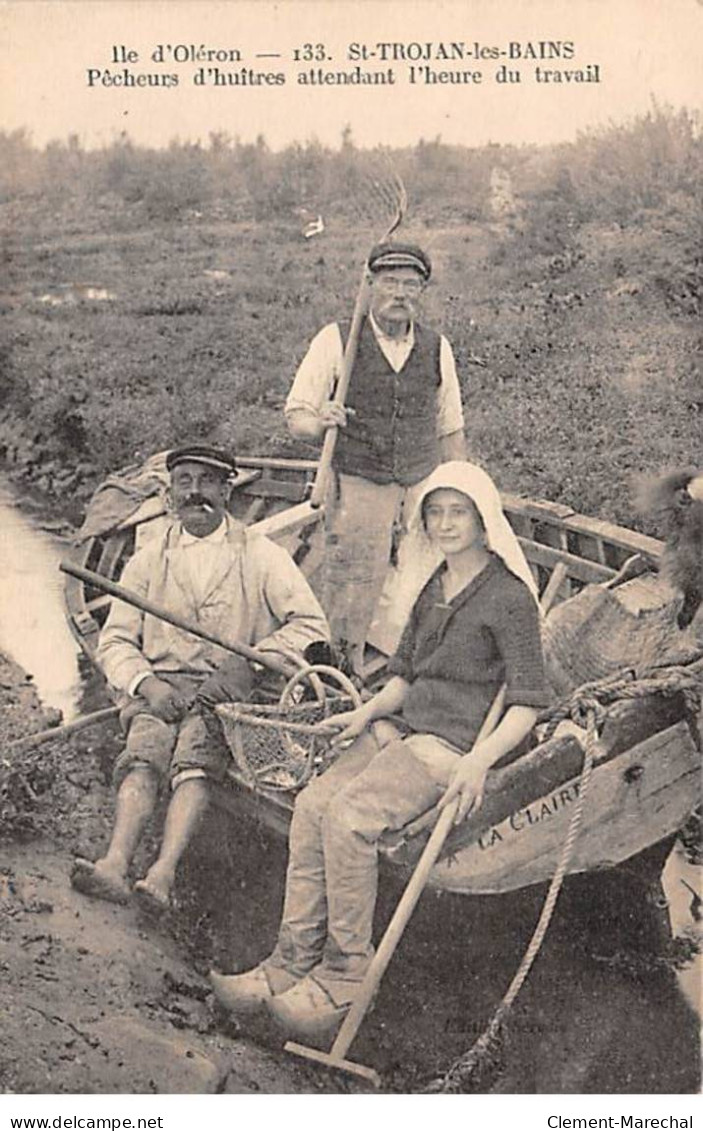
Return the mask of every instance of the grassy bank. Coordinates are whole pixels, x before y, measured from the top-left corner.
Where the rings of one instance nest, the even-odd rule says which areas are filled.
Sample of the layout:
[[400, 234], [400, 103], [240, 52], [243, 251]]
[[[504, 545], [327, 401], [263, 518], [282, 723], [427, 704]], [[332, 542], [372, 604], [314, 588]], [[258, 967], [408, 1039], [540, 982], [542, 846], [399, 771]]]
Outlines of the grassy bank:
[[[371, 158], [347, 139], [340, 153], [300, 145], [278, 154], [218, 137], [206, 148], [176, 146], [158, 155], [126, 144], [84, 154], [73, 140], [38, 153], [21, 134], [0, 139], [6, 171], [1, 181], [6, 288], [0, 307], [6, 344], [0, 357], [1, 451], [16, 475], [78, 505], [107, 471], [186, 438], [204, 436], [251, 454], [312, 454], [286, 437], [281, 410], [292, 375], [310, 337], [326, 321], [351, 311], [359, 268], [375, 230], [358, 216], [365, 192], [363, 174]], [[411, 196], [406, 234], [430, 247], [437, 278], [427, 297], [426, 319], [448, 334], [455, 348], [464, 398], [470, 451], [506, 489], [556, 500], [607, 518], [632, 522], [631, 487], [637, 475], [673, 465], [700, 462], [701, 389], [699, 316], [703, 281], [699, 198], [703, 160], [698, 126], [688, 116], [657, 111], [639, 122], [554, 149], [456, 150], [434, 141], [392, 155]], [[326, 230], [308, 241], [301, 235], [306, 217], [320, 212]]]

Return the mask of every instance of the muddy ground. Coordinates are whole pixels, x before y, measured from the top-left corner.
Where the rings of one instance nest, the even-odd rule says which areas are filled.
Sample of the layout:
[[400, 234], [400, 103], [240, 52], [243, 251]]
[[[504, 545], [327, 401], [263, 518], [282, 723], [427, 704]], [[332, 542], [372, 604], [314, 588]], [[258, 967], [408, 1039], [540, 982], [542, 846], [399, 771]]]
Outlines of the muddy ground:
[[158, 926], [140, 921], [135, 910], [87, 900], [73, 891], [67, 881], [73, 853], [96, 855], [104, 841], [111, 806], [106, 764], [116, 741], [103, 729], [23, 755], [10, 750], [7, 743], [30, 730], [42, 729], [47, 720], [32, 685], [17, 666], [0, 657], [1, 740], [0, 791], [3, 836], [0, 845], [0, 1007], [5, 1035], [0, 1060], [0, 1089], [16, 1093], [95, 1093], [312, 1092], [325, 1089], [325, 1080], [282, 1057], [219, 1032], [208, 1003], [207, 984], [190, 962], [182, 924]]
[[[0, 1055], [0, 1089], [15, 1093], [303, 1093], [357, 1091], [362, 1085], [296, 1061], [282, 1051], [280, 1036], [262, 1021], [245, 1033], [214, 1010], [204, 975], [212, 963], [227, 971], [247, 968], [271, 946], [280, 907], [285, 863], [284, 846], [263, 830], [213, 808], [182, 870], [176, 911], [159, 925], [140, 919], [136, 910], [93, 902], [72, 891], [67, 879], [73, 854], [98, 855], [111, 818], [110, 767], [118, 738], [109, 726], [24, 754], [11, 750], [10, 741], [47, 723], [32, 684], [14, 664], [0, 660], [2, 843], [0, 847], [0, 1000], [5, 1038]], [[582, 879], [567, 882], [549, 936], [514, 1010], [506, 1038], [465, 1087], [480, 1092], [693, 1092], [699, 1089], [698, 1022], [677, 987], [674, 969], [693, 948], [693, 939], [670, 941], [656, 883], [665, 849], [595, 883]], [[378, 1067], [388, 1091], [421, 1091], [478, 1037], [509, 982], [535, 922], [544, 891], [536, 889], [505, 898], [464, 899], [428, 893], [421, 903], [354, 1049], [355, 1059]], [[395, 881], [384, 880], [379, 903], [379, 929], [399, 894]], [[156, 844], [148, 837], [136, 868], [144, 868]]]

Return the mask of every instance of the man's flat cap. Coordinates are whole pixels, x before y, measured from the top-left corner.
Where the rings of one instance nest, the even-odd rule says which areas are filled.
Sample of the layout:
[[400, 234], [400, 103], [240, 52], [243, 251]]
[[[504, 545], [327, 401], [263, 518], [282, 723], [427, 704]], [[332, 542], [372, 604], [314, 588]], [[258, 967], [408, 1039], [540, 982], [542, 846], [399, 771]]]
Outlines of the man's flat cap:
[[190, 462], [199, 463], [214, 468], [228, 476], [233, 476], [236, 472], [236, 464], [233, 456], [223, 450], [200, 444], [191, 444], [189, 445], [182, 445], [170, 451], [166, 459], [166, 468], [170, 472], [181, 463]]
[[420, 246], [410, 243], [387, 242], [375, 245], [369, 255], [367, 263], [368, 269], [373, 273], [401, 268], [411, 268], [418, 272], [426, 282], [432, 274], [432, 263], [426, 252]]

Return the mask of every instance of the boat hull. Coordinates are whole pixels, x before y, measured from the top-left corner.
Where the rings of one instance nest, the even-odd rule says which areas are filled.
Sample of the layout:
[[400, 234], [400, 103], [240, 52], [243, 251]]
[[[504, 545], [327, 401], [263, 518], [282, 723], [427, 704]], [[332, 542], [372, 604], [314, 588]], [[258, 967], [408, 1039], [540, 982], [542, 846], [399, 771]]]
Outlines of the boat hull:
[[[645, 703], [615, 705], [608, 713], [569, 871], [580, 872], [611, 868], [678, 831], [700, 797], [700, 754], [696, 746], [694, 721], [687, 719], [683, 702], [664, 704], [656, 695]], [[463, 894], [497, 894], [548, 881], [556, 870], [579, 793], [584, 750], [574, 734], [551, 739], [505, 767], [493, 770], [480, 811], [449, 835], [443, 855], [430, 876], [431, 886]], [[559, 504], [503, 496], [504, 508], [523, 546], [541, 593], [551, 584], [560, 600], [570, 597], [584, 585], [608, 581], [634, 553], [655, 564], [663, 549], [657, 540], [579, 514]], [[311, 461], [242, 460], [241, 487], [232, 497], [236, 516], [286, 547], [309, 576], [319, 567], [321, 539], [313, 537], [323, 512], [306, 501], [316, 466]], [[165, 521], [163, 499], [149, 498], [139, 513], [103, 535], [93, 536], [75, 550], [78, 563], [117, 582], [127, 558]], [[238, 814], [250, 814], [285, 836], [290, 823], [294, 796], [251, 787], [233, 768], [229, 787], [216, 791], [215, 801]], [[99, 633], [111, 599], [70, 577], [65, 592], [70, 625], [88, 656], [93, 659]], [[382, 844], [382, 855], [400, 869], [413, 867], [427, 838], [421, 835]], [[381, 676], [386, 657], [367, 653], [368, 679]]]
[[[611, 868], [676, 832], [688, 817], [700, 791], [700, 755], [693, 742], [689, 727], [683, 722], [656, 734], [605, 764], [595, 766], [583, 806], [581, 819], [567, 874]], [[481, 831], [472, 842], [438, 863], [431, 874], [430, 885], [444, 890], [473, 895], [503, 893], [550, 880], [557, 870], [571, 821], [580, 793], [580, 777], [573, 777]]]
[[[681, 719], [682, 704], [675, 699], [664, 702], [656, 695], [635, 704], [616, 705], [604, 727], [567, 874], [610, 869], [676, 833], [686, 821], [700, 797], [701, 755], [693, 719]], [[571, 727], [490, 776], [481, 809], [450, 834], [441, 857], [429, 876], [430, 887], [466, 895], [497, 895], [549, 881], [557, 870], [573, 814], [580, 795], [580, 778], [584, 755], [582, 736]], [[293, 795], [253, 788], [234, 770], [230, 772], [230, 787], [213, 792], [215, 802], [238, 815], [253, 817], [284, 837], [287, 833], [294, 802]], [[408, 874], [417, 862], [429, 833], [417, 835], [395, 834], [381, 841], [381, 854], [392, 867]]]

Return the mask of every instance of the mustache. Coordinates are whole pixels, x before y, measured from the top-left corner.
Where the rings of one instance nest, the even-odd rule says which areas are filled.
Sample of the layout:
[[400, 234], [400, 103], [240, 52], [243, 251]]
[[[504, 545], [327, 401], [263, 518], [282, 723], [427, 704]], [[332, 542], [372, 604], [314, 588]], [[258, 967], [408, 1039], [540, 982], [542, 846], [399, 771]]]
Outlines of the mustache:
[[207, 498], [200, 494], [194, 493], [186, 498], [181, 505], [184, 508], [191, 506], [200, 506], [207, 511], [211, 512], [215, 509]]

